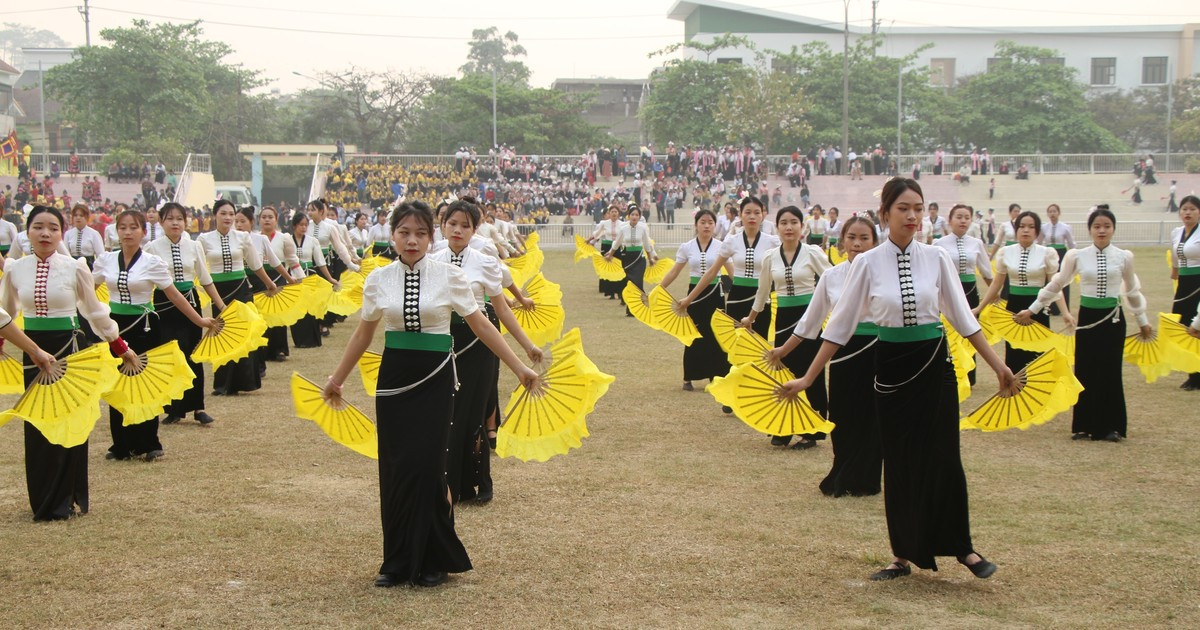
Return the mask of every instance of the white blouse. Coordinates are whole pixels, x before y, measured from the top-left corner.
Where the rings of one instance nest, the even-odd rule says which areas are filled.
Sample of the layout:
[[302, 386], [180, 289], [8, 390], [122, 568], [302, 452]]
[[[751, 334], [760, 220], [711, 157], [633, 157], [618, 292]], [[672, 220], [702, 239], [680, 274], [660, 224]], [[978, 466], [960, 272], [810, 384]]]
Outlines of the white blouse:
[[1059, 268], [1059, 256], [1053, 249], [1034, 243], [1027, 249], [1018, 244], [1005, 246], [1000, 249], [996, 258], [996, 273], [1007, 274], [1010, 286], [1025, 287], [1043, 287]]
[[141, 251], [133, 261], [132, 265], [121, 271], [123, 252], [119, 251], [106, 252], [96, 259], [93, 269], [94, 280], [97, 285], [102, 283], [107, 285], [111, 303], [134, 305], [150, 304], [153, 300], [154, 289], [162, 290], [174, 283], [167, 264], [158, 256]]
[[761, 273], [762, 261], [768, 250], [778, 247], [780, 243], [779, 239], [775, 236], [760, 232], [755, 242], [750, 243], [744, 231], [726, 238], [723, 242], [719, 253], [720, 257], [725, 258], [730, 261], [733, 267], [735, 277], [759, 278]]
[[640, 247], [645, 251], [648, 256], [657, 256], [648, 233], [648, 228], [644, 223], [639, 221], [636, 225], [628, 222], [622, 224], [618, 229], [612, 246], [614, 250], [623, 247]]
[[166, 263], [174, 283], [191, 282], [200, 286], [209, 286], [213, 281], [207, 267], [204, 263], [204, 253], [198, 243], [182, 235], [178, 243], [172, 243], [168, 236], [163, 236], [146, 246], [143, 250], [158, 257]]
[[462, 269], [467, 279], [477, 304], [482, 308], [485, 302], [485, 297], [492, 297], [499, 296], [503, 294], [501, 264], [498, 259], [484, 254], [478, 250], [469, 246], [459, 254], [455, 255], [451, 249], [445, 248], [428, 256], [432, 261], [451, 264]]
[[[315, 238], [306, 235], [299, 241], [295, 241], [296, 253], [298, 264], [302, 267], [323, 267], [327, 266], [327, 262], [319, 245], [319, 241]], [[293, 234], [292, 238], [294, 241], [295, 237]]]
[[260, 232], [250, 232], [251, 243], [254, 245], [266, 267], [275, 268], [281, 266], [281, 261], [272, 248], [270, 240]]
[[825, 219], [814, 219], [810, 217], [804, 221], [804, 232], [806, 236], [822, 236], [829, 230], [829, 222]]
[[827, 316], [841, 298], [852, 261], [843, 261], [822, 274], [814, 290], [812, 299], [800, 321], [793, 330], [793, 335], [807, 339], [817, 339]]
[[105, 248], [111, 250], [116, 249], [120, 247], [120, 240], [118, 235], [115, 220], [113, 223], [109, 223], [105, 228], [104, 234], [103, 236]]
[[354, 228], [349, 229], [348, 233], [351, 245], [355, 248], [364, 250], [371, 246], [372, 242], [370, 236], [370, 228]]
[[388, 224], [381, 225], [377, 223], [371, 226], [368, 231], [368, 240], [371, 245], [379, 243], [391, 246], [391, 231]]
[[103, 239], [99, 232], [88, 226], [81, 229], [73, 227], [69, 228], [64, 235], [63, 240], [72, 256], [76, 258], [89, 257], [96, 257], [105, 252]]
[[[29, 256], [33, 253], [31, 242], [26, 231], [21, 231], [17, 236], [7, 255], [7, 259], [14, 260]], [[56, 251], [61, 254], [69, 256], [71, 255], [64, 242], [60, 241]]]
[[[499, 252], [494, 242], [475, 234], [468, 242], [469, 247], [495, 259], [499, 260]], [[503, 261], [499, 261], [502, 277], [502, 287], [509, 287], [513, 285], [514, 281], [510, 269]], [[449, 241], [444, 239], [431, 244], [430, 253], [440, 252], [449, 248]]]
[[675, 263], [688, 263], [690, 276], [697, 279], [703, 276], [711, 265], [716, 261], [723, 244], [721, 240], [712, 237], [707, 247], [702, 249], [697, 239], [690, 240], [680, 245], [676, 252]]
[[829, 241], [837, 241], [840, 237], [841, 230], [844, 224], [845, 223], [840, 220], [828, 222], [827, 231], [829, 235]]
[[763, 259], [762, 276], [754, 302], [753, 310], [761, 313], [768, 304], [772, 285], [779, 296], [795, 296], [812, 294], [820, 275], [833, 268], [825, 252], [815, 245], [805, 245], [801, 243], [790, 265], [783, 255], [782, 246], [768, 251]]
[[26, 317], [42, 317], [49, 318], [72, 317], [78, 312], [88, 321], [94, 331], [105, 341], [113, 341], [119, 337], [118, 325], [111, 319], [108, 305], [100, 302], [96, 296], [93, 277], [85, 262], [75, 260], [68, 255], [55, 253], [44, 261], [35, 256], [28, 256], [8, 263], [0, 280], [0, 306], [8, 313], [23, 312]]
[[[1133, 253], [1111, 245], [1102, 252], [1094, 245], [1081, 249], [1069, 250], [1063, 257], [1061, 269], [1039, 293], [1037, 298], [1028, 309], [1037, 314], [1048, 304], [1054, 301], [1063, 288], [1071, 283], [1077, 273], [1080, 278], [1081, 296], [1093, 298], [1103, 298], [1124, 297], [1139, 326], [1148, 325], [1149, 320], [1146, 314], [1146, 301], [1140, 289], [1140, 282], [1133, 269]], [[1105, 273], [1099, 272], [1102, 266]]]
[[19, 231], [14, 223], [0, 218], [0, 246], [6, 246], [11, 247], [17, 238], [19, 233]]
[[1053, 223], [1047, 221], [1042, 224], [1037, 243], [1049, 246], [1058, 245], [1065, 245], [1067, 249], [1072, 249], [1076, 248], [1076, 243], [1071, 226], [1063, 222]]
[[340, 230], [339, 224], [331, 219], [326, 218], [319, 222], [310, 221], [309, 232], [308, 236], [318, 241], [323, 252], [332, 250], [337, 253], [340, 259], [352, 270], [357, 271], [360, 267], [354, 263], [352, 256], [343, 240], [343, 235]]
[[200, 234], [198, 240], [205, 255], [207, 265], [211, 273], [226, 273], [238, 271], [247, 271], [254, 272], [263, 267], [261, 256], [251, 241], [249, 233], [230, 229], [224, 236], [216, 230]]
[[1003, 244], [1013, 243], [1017, 240], [1014, 226], [1011, 221], [1003, 221], [998, 223], [998, 228], [999, 234], [998, 238]]
[[959, 275], [977, 274], [981, 275], [990, 282], [993, 278], [989, 257], [984, 243], [980, 239], [966, 235], [959, 237], [954, 234], [950, 234], [936, 240], [933, 245], [944, 249], [950, 253]]
[[945, 217], [938, 217], [934, 219], [927, 218], [922, 221], [922, 230], [931, 241], [939, 239], [946, 235], [949, 230]]
[[451, 313], [456, 313], [465, 318], [478, 311], [479, 307], [473, 296], [465, 272], [453, 265], [434, 261], [427, 255], [411, 267], [400, 260], [375, 270], [370, 274], [364, 284], [361, 317], [363, 321], [377, 321], [383, 319], [385, 330], [420, 332], [432, 334], [450, 334]]
[[903, 251], [890, 239], [875, 248], [858, 255], [850, 269], [841, 298], [835, 305], [822, 337], [826, 340], [844, 346], [853, 335], [858, 324], [864, 321], [872, 322], [884, 327], [903, 327], [905, 319], [900, 284], [899, 260], [902, 254], [908, 254], [915, 299], [915, 324], [920, 325], [939, 323], [942, 315], [966, 338], [979, 331], [981, 326], [968, 305], [950, 254], [943, 249], [914, 241]]
[[289, 271], [294, 268], [299, 266], [299, 260], [295, 243], [291, 235], [276, 231], [271, 237], [264, 236], [270, 243], [273, 254]]
[[144, 246], [152, 242], [165, 235], [165, 230], [161, 224], [162, 223], [154, 223], [146, 222], [145, 234], [142, 240], [142, 245]]
[[1171, 240], [1172, 244], [1171, 251], [1172, 267], [1177, 268], [1193, 268], [1200, 267], [1200, 225], [1184, 238], [1184, 226], [1179, 226], [1173, 230]]
[[620, 221], [606, 220], [599, 223], [593, 233], [592, 238], [597, 239], [611, 241], [615, 240], [618, 229], [624, 222]]

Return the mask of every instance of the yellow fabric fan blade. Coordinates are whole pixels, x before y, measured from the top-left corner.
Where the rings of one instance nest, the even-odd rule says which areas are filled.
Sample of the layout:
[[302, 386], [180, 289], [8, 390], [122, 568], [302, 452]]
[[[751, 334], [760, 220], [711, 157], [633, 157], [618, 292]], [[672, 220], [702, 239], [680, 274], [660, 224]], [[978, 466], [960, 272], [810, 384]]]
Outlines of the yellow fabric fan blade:
[[1159, 332], [1160, 338], [1165, 339], [1172, 367], [1176, 370], [1188, 373], [1200, 372], [1200, 339], [1191, 336], [1188, 332], [1188, 327], [1180, 323], [1180, 316], [1175, 314], [1159, 313]]
[[773, 349], [773, 346], [754, 331], [740, 326], [735, 330], [734, 342], [727, 353], [730, 364], [734, 366], [763, 361], [765, 353]]
[[969, 372], [976, 367], [974, 346], [957, 332], [943, 315], [942, 321], [949, 352], [954, 364], [957, 381], [959, 403], [963, 402], [970, 397], [971, 391]]
[[255, 293], [253, 299], [254, 305], [268, 327], [291, 326], [301, 319], [307, 314], [306, 293], [305, 287], [298, 283], [283, 286], [274, 296], [268, 296], [265, 292]]
[[1019, 375], [1024, 377], [1025, 383], [1021, 391], [1012, 396], [994, 395], [960, 422], [960, 429], [974, 428], [986, 431], [1000, 431], [1015, 428], [1024, 430], [1030, 426], [1047, 422], [1076, 403], [1083, 387], [1075, 377], [1065, 355], [1058, 348], [1044, 353], [1025, 367]]
[[95, 287], [95, 293], [98, 300], [103, 304], [108, 304], [110, 299], [110, 294], [106, 283], [101, 283]]
[[[1175, 268], [1174, 263], [1172, 256], [1172, 251], [1169, 247], [1165, 252], [1166, 258], [1166, 263], [1168, 270], [1173, 272]], [[1172, 292], [1176, 291], [1178, 287], [1178, 279], [1176, 278], [1172, 280]]]
[[1012, 346], [1019, 349], [1042, 353], [1055, 349], [1061, 349], [1063, 342], [1060, 335], [1055, 333], [1043, 324], [1036, 322], [1027, 326], [1019, 324], [1013, 320], [1013, 313], [1006, 311], [1006, 302], [1001, 300], [986, 307], [981, 313], [980, 319], [981, 323], [986, 320], [991, 328]]
[[1172, 370], [1167, 341], [1160, 334], [1148, 341], [1142, 339], [1140, 333], [1125, 337], [1123, 357], [1125, 361], [1138, 367], [1148, 383], [1154, 383], [1161, 377], [1169, 375]]
[[727, 354], [732, 351], [736, 337], [736, 332], [739, 326], [739, 322], [735, 320], [721, 309], [715, 309], [713, 314], [710, 319], [710, 325], [718, 344]]
[[831, 264], [836, 265], [848, 260], [847, 256], [838, 246], [831, 246], [828, 251]]
[[586, 241], [584, 237], [576, 234], [575, 239], [576, 249], [574, 255], [574, 262], [577, 263], [599, 254], [598, 249]]
[[668, 258], [661, 258], [655, 263], [647, 267], [644, 274], [644, 283], [657, 285], [663, 280], [668, 272], [673, 268], [675, 264], [673, 260]]
[[789, 370], [772, 370], [761, 361], [734, 367], [727, 376], [714, 378], [706, 389], [720, 404], [731, 407], [738, 418], [757, 431], [773, 436], [823, 432], [829, 433], [834, 425], [819, 414], [809, 405], [804, 394], [779, 398], [775, 390], [785, 382], [794, 378]]
[[690, 346], [695, 340], [701, 337], [697, 327], [689, 315], [684, 311], [678, 310], [678, 303], [668, 291], [660, 285], [653, 288], [649, 295], [651, 314], [660, 329], [678, 340], [686, 346]]
[[176, 341], [172, 340], [140, 355], [143, 366], [139, 372], [127, 373], [123, 365], [119, 370], [119, 376], [111, 389], [103, 394], [103, 399], [123, 414], [124, 427], [150, 420], [163, 413], [165, 407], [173, 400], [181, 398], [191, 387], [195, 377]]
[[565, 310], [556, 303], [541, 303], [535, 299], [533, 308], [528, 309], [518, 305], [512, 309], [515, 317], [523, 330], [534, 344], [540, 346], [553, 342], [561, 336], [565, 320]]
[[386, 257], [379, 255], [371, 255], [363, 258], [360, 264], [360, 269], [357, 273], [361, 275], [364, 279], [373, 271], [378, 268], [383, 267], [393, 262]]
[[192, 360], [197, 363], [206, 362], [211, 363], [214, 368], [247, 357], [251, 351], [265, 343], [263, 336], [267, 328], [266, 323], [251, 306], [243, 302], [234, 300], [217, 318], [222, 322], [217, 332], [206, 331], [203, 337], [191, 354]]
[[[350, 279], [350, 282], [340, 282], [340, 289], [331, 292], [327, 305], [327, 310], [341, 316], [349, 316], [362, 308], [363, 300], [363, 281]], [[358, 277], [356, 273], [353, 277]]]
[[525, 236], [524, 244], [526, 251], [537, 248], [540, 242], [540, 233], [535, 230]]
[[[548, 304], [561, 304], [563, 297], [561, 287], [557, 284], [546, 279], [544, 275], [540, 272], [525, 280], [519, 284], [523, 293], [533, 301]], [[557, 334], [554, 339], [558, 338]]]
[[512, 269], [520, 272], [523, 277], [529, 277], [539, 272], [544, 262], [544, 254], [540, 249], [529, 250], [523, 255], [506, 259], [505, 263]]
[[582, 445], [582, 438], [589, 436], [585, 418], [594, 410], [596, 402], [605, 394], [615, 378], [601, 372], [584, 354], [579, 328], [574, 328], [546, 351], [538, 386], [532, 391], [518, 385], [505, 408], [505, 421], [498, 431], [496, 453], [502, 457], [515, 457], [523, 461], [545, 461], [556, 455], [564, 454]]
[[13, 408], [0, 414], [0, 426], [13, 418], [23, 419], [39, 430], [48, 442], [69, 448], [83, 444], [88, 438], [100, 414], [99, 402], [102, 392], [110, 390], [118, 377], [117, 367], [122, 361], [113, 356], [106, 345], [98, 344], [68, 356], [56, 362], [51, 372], [41, 372]]
[[306, 293], [307, 313], [317, 318], [323, 318], [329, 309], [329, 302], [333, 295], [333, 286], [321, 276], [314, 274], [304, 278], [300, 284], [306, 287]]
[[649, 304], [648, 298], [632, 281], [628, 281], [622, 291], [622, 297], [626, 306], [637, 320], [656, 330], [660, 329], [657, 323], [654, 319]]
[[0, 355], [0, 394], [18, 394], [23, 393], [25, 389], [23, 379], [23, 366], [22, 362], [6, 354]]
[[291, 379], [291, 391], [296, 416], [301, 419], [312, 421], [334, 441], [354, 451], [373, 459], [378, 459], [378, 444], [375, 426], [368, 417], [352, 405], [343, 401], [344, 406], [335, 409], [322, 399], [322, 387], [293, 371]]
[[371, 351], [366, 351], [357, 363], [360, 376], [365, 390], [368, 396], [374, 397], [376, 394], [379, 371], [381, 363], [382, 355]]
[[593, 268], [600, 279], [614, 282], [622, 280], [626, 277], [623, 265], [619, 259], [608, 260], [597, 252], [592, 257]]
[[770, 300], [771, 320], [768, 329], [767, 338], [773, 341], [776, 337], [776, 334], [778, 318], [778, 296], [777, 292], [772, 291], [770, 295]]

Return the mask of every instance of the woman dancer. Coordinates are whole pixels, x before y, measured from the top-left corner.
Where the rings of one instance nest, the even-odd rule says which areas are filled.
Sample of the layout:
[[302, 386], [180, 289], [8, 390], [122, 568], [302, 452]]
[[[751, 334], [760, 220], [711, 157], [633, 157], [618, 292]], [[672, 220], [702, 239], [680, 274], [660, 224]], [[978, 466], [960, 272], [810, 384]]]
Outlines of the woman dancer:
[[384, 211], [380, 211], [376, 213], [376, 224], [371, 226], [369, 233], [369, 238], [372, 243], [372, 255], [379, 255], [394, 259], [395, 255], [390, 242], [390, 228], [388, 224], [388, 219], [389, 213]]
[[956, 378], [940, 320], [942, 314], [975, 347], [978, 354], [995, 371], [1002, 391], [1015, 390], [1015, 377], [986, 342], [979, 325], [969, 310], [950, 256], [944, 250], [916, 242], [915, 236], [921, 225], [924, 203], [919, 185], [911, 179], [895, 178], [884, 184], [879, 217], [889, 225], [889, 237], [883, 244], [859, 256], [851, 267], [841, 296], [824, 331], [822, 347], [805, 376], [782, 385], [779, 395], [793, 395], [807, 388], [840, 347], [848, 345], [860, 321], [874, 321], [879, 327], [875, 374], [876, 408], [880, 419], [884, 457], [885, 509], [894, 561], [870, 579], [887, 580], [911, 574], [911, 565], [936, 570], [936, 556], [954, 556], [980, 579], [991, 576], [997, 567], [974, 551], [970, 533], [966, 480], [959, 453], [959, 415]]
[[[1200, 306], [1200, 237], [1197, 233], [1197, 227], [1200, 222], [1200, 198], [1194, 195], [1188, 195], [1182, 199], [1178, 210], [1182, 225], [1172, 231], [1172, 271], [1171, 276], [1177, 283], [1173, 301], [1172, 312], [1181, 316], [1180, 322], [1186, 326], [1190, 325]], [[1189, 391], [1200, 389], [1200, 373], [1191, 373], [1181, 385], [1181, 389]]]
[[[972, 222], [972, 210], [968, 205], [956, 204], [951, 208], [948, 218], [951, 233], [936, 240], [933, 244], [948, 251], [955, 263], [963, 291], [967, 299], [969, 306], [973, 309], [979, 305], [980, 299], [978, 288], [977, 274], [984, 278], [986, 287], [990, 288], [994, 280], [986, 245], [978, 238], [968, 235]], [[967, 375], [970, 385], [976, 384], [976, 370], [972, 369]]]
[[[292, 235], [299, 267], [297, 275], [301, 276], [313, 273], [314, 269], [333, 285], [334, 290], [340, 290], [340, 284], [332, 275], [316, 238], [308, 236], [309, 218], [302, 213], [297, 213], [292, 220]], [[293, 343], [298, 348], [313, 348], [322, 346], [323, 332], [319, 320], [311, 314], [307, 314], [291, 327]]]
[[[166, 262], [156, 255], [143, 252], [142, 243], [145, 236], [145, 214], [136, 210], [126, 210], [117, 217], [118, 234], [121, 241], [121, 250], [101, 254], [94, 265], [94, 281], [107, 285], [110, 297], [111, 316], [131, 350], [141, 355], [163, 343], [162, 323], [157, 314], [153, 296], [157, 290], [193, 325], [199, 328], [215, 329], [217, 322], [199, 314], [175, 286]], [[106, 455], [108, 460], [126, 460], [134, 458], [153, 461], [165, 453], [158, 437], [159, 421], [157, 416], [145, 421], [125, 426], [123, 413], [110, 406], [110, 426], [113, 442]]]
[[[1056, 251], [1035, 243], [1041, 228], [1040, 218], [1033, 211], [1024, 211], [1019, 214], [1015, 222], [1017, 243], [1001, 248], [996, 258], [996, 281], [990, 285], [986, 294], [972, 310], [977, 316], [985, 307], [996, 299], [1002, 285], [1008, 283], [1009, 293], [1006, 308], [1011, 313], [1018, 313], [1026, 309], [1037, 297], [1039, 291], [1060, 268]], [[1005, 363], [1012, 372], [1017, 373], [1041, 354], [1015, 348], [1006, 341]], [[1064, 314], [1064, 320], [1070, 327], [1074, 322], [1060, 295], [1057, 301]], [[1047, 312], [1030, 319], [1050, 327], [1050, 318]]]
[[[639, 207], [635, 204], [631, 204], [626, 215], [626, 221], [619, 226], [610, 250], [605, 256], [610, 262], [618, 252], [626, 275], [625, 282], [631, 282], [640, 290], [644, 290], [644, 277], [648, 258], [651, 265], [657, 261], [657, 255], [649, 236], [647, 226], [641, 222], [642, 215]], [[633, 317], [627, 306], [627, 316]]]
[[455, 404], [451, 314], [458, 314], [487, 347], [509, 366], [527, 388], [535, 388], [539, 377], [522, 363], [479, 309], [463, 270], [427, 257], [433, 231], [433, 216], [426, 204], [415, 202], [401, 204], [392, 214], [392, 241], [397, 247], [401, 262], [377, 269], [364, 284], [362, 317], [337, 367], [325, 387], [325, 396], [332, 401], [340, 400], [343, 383], [370, 344], [381, 320], [386, 330], [385, 349], [380, 367], [376, 402], [384, 560], [374, 584], [382, 588], [408, 583], [433, 587], [445, 582], [447, 574], [471, 570], [471, 563], [454, 530], [453, 510], [446, 478], [446, 447]]
[[[787, 206], [777, 212], [776, 219], [781, 245], [767, 252], [762, 263], [762, 275], [751, 311], [740, 323], [751, 331], [756, 318], [765, 310], [770, 308], [770, 294], [773, 287], [777, 294], [778, 305], [775, 323], [775, 338], [767, 341], [774, 347], [782, 346], [791, 338], [793, 330], [805, 314], [820, 276], [832, 268], [827, 256], [817, 244], [804, 245], [801, 241], [801, 235], [805, 228], [802, 210], [795, 206]], [[794, 374], [804, 373], [819, 349], [820, 342], [806, 339], [797, 352], [791, 353], [782, 361]], [[823, 416], [828, 416], [828, 401], [825, 386], [825, 375], [823, 369], [816, 377], [808, 392], [809, 404]], [[793, 448], [802, 450], [815, 447], [818, 440], [824, 440], [826, 434], [820, 432], [812, 434], [804, 434]], [[771, 445], [787, 447], [793, 436], [772, 436]]]
[[[13, 333], [3, 335], [17, 339], [26, 353], [23, 360], [25, 386], [30, 387], [39, 372], [32, 365], [47, 371], [54, 358], [62, 358], [74, 352], [81, 339], [76, 333], [76, 312], [88, 319], [93, 329], [128, 366], [141, 367], [137, 356], [120, 337], [117, 324], [111, 319], [107, 305], [100, 303], [95, 294], [92, 273], [83, 263], [58, 252], [66, 223], [59, 210], [39, 205], [33, 207], [26, 219], [33, 250], [32, 255], [8, 262], [0, 282], [0, 302], [7, 313], [24, 312], [25, 335], [37, 347], [50, 349], [51, 356], [36, 351]], [[61, 520], [89, 510], [87, 477], [87, 443], [68, 448], [50, 443], [33, 424], [24, 423], [25, 466], [30, 504], [35, 521]]]
[[94, 263], [96, 258], [105, 251], [102, 235], [87, 225], [90, 215], [88, 208], [85, 204], [77, 203], [71, 210], [70, 216], [72, 227], [68, 229], [64, 237], [64, 241], [72, 257], [84, 260], [90, 269]]
[[[223, 303], [228, 304], [235, 300], [250, 303], [252, 299], [251, 287], [247, 277], [247, 270], [259, 277], [269, 294], [274, 294], [277, 290], [275, 283], [266, 275], [261, 258], [248, 233], [238, 231], [233, 228], [236, 211], [232, 202], [219, 199], [214, 205], [214, 230], [200, 234], [197, 240], [200, 244], [217, 291]], [[261, 388], [261, 381], [253, 357], [247, 357], [234, 363], [224, 365], [214, 371], [214, 395], [234, 395], [242, 391], [253, 391]], [[214, 315], [219, 315], [222, 309], [214, 307]]]
[[[718, 280], [714, 278], [702, 290], [701, 294], [687, 309], [688, 315], [695, 324], [701, 336], [683, 349], [683, 391], [694, 391], [692, 380], [710, 379], [727, 374], [730, 368], [726, 353], [719, 346], [711, 328], [712, 313], [721, 305]], [[717, 218], [711, 210], [699, 210], [694, 217], [696, 238], [682, 244], [676, 252], [676, 264], [668, 272], [660, 284], [666, 290], [685, 268], [690, 272], [689, 292], [695, 289], [698, 283], [718, 257], [723, 242], [713, 237]], [[727, 273], [732, 273], [732, 266], [726, 263]]]
[[[829, 230], [829, 222], [824, 218], [821, 206], [819, 204], [812, 207], [810, 211], [810, 218], [801, 221], [806, 244], [813, 245], [823, 249], [827, 246], [827, 234]], [[778, 225], [779, 218], [777, 214], [776, 221], [777, 233], [782, 237], [782, 227]]]
[[[490, 470], [490, 454], [484, 446], [484, 427], [486, 418], [492, 413], [499, 367], [496, 357], [462, 318], [452, 316], [450, 329], [454, 342], [455, 363], [459, 381], [447, 452], [447, 478], [453, 503], [472, 499], [487, 503], [494, 496]], [[500, 321], [534, 362], [541, 361], [542, 353], [527, 337], [504, 298], [503, 275], [500, 260], [469, 246], [477, 226], [483, 221], [481, 211], [475, 203], [461, 199], [450, 203], [442, 218], [442, 231], [448, 246], [428, 255], [431, 260], [462, 268], [480, 310], [495, 327]]]
[[1127, 418], [1122, 375], [1125, 330], [1120, 299], [1123, 295], [1136, 320], [1143, 338], [1149, 338], [1153, 333], [1146, 314], [1146, 302], [1141, 292], [1139, 279], [1133, 269], [1133, 253], [1111, 245], [1117, 219], [1105, 204], [1092, 211], [1087, 223], [1092, 246], [1068, 251], [1060, 270], [1040, 292], [1028, 309], [1018, 313], [1015, 319], [1020, 323], [1027, 323], [1051, 301], [1061, 298], [1061, 290], [1078, 274], [1080, 278], [1080, 303], [1075, 352], [1075, 375], [1084, 387], [1074, 408], [1072, 425], [1073, 439], [1087, 439], [1117, 442], [1127, 436]]
[[160, 238], [164, 233], [164, 228], [161, 224], [161, 217], [158, 209], [156, 207], [146, 209], [144, 215], [146, 220], [145, 233], [142, 244], [144, 246]]
[[349, 229], [348, 234], [351, 244], [358, 258], [360, 259], [367, 254], [367, 250], [372, 246], [372, 242], [370, 238], [370, 233], [366, 214], [360, 212], [355, 215], [355, 227]]
[[[269, 278], [278, 285], [288, 283], [292, 281], [281, 261], [271, 246], [270, 240], [264, 235], [254, 230], [255, 210], [254, 206], [247, 206], [238, 210], [234, 218], [234, 226], [237, 231], [249, 233], [252, 244], [258, 253]], [[266, 376], [266, 361], [272, 357], [269, 346], [256, 349], [252, 354], [261, 380]], [[247, 278], [250, 283], [252, 294], [264, 291], [265, 287], [259, 278], [255, 275]]]
[[[606, 210], [605, 219], [598, 224], [592, 235], [586, 242], [591, 243], [600, 242], [600, 253], [608, 257], [612, 249], [612, 242], [616, 237], [618, 229], [621, 225], [619, 208], [611, 205]], [[611, 281], [600, 279], [599, 284], [599, 291], [610, 299], [617, 299], [621, 297], [621, 291], [624, 285], [624, 281]]]
[[[857, 325], [851, 338], [831, 359], [829, 367], [829, 419], [836, 425], [831, 434], [834, 457], [831, 470], [818, 486], [825, 496], [871, 496], [879, 493], [883, 462], [879, 422], [874, 399], [875, 344], [878, 340], [877, 325], [864, 321]], [[852, 263], [858, 255], [878, 245], [878, 236], [874, 224], [866, 217], [852, 217], [844, 223], [840, 237], [849, 259], [821, 275], [809, 306], [797, 327], [783, 345], [771, 351], [769, 361], [778, 364], [801, 344], [818, 339], [823, 322], [840, 298]]]
[[[274, 257], [279, 261], [284, 270], [294, 270], [300, 267], [295, 244], [292, 237], [279, 231], [279, 212], [272, 206], [265, 206], [259, 213], [260, 234], [268, 241]], [[287, 326], [273, 326], [268, 328], [265, 334], [268, 344], [265, 349], [267, 360], [282, 361], [290, 355]], [[299, 280], [291, 276], [290, 272], [286, 275], [274, 269], [267, 269], [268, 276], [278, 285], [284, 277], [289, 284]]]
[[[1052, 248], [1058, 256], [1060, 263], [1067, 250], [1076, 248], [1076, 244], [1071, 226], [1060, 221], [1061, 209], [1057, 204], [1051, 204], [1047, 207], [1048, 223], [1043, 223], [1039, 237], [1038, 243]], [[1069, 309], [1070, 287], [1064, 287], [1063, 294], [1064, 301]], [[1050, 304], [1050, 315], [1059, 315], [1061, 312], [1057, 304]]]
[[[173, 285], [194, 309], [199, 310], [197, 289], [205, 291], [212, 301], [217, 312], [224, 309], [225, 305], [204, 262], [204, 255], [197, 242], [184, 235], [188, 221], [187, 211], [179, 203], [169, 202], [160, 209], [164, 235], [145, 247], [145, 251], [167, 262]], [[176, 341], [195, 377], [191, 388], [179, 399], [172, 401], [165, 409], [163, 424], [173, 424], [183, 419], [190, 411], [201, 425], [211, 424], [214, 420], [205, 410], [203, 364], [193, 362], [190, 355], [202, 338], [203, 331], [192, 322], [184, 312], [177, 308], [164, 291], [156, 289], [153, 298], [163, 342]]]
[[841, 232], [843, 227], [843, 223], [839, 221], [839, 211], [837, 207], [830, 207], [828, 214], [828, 224], [826, 234], [827, 238], [826, 240], [825, 249], [834, 248], [838, 246]]

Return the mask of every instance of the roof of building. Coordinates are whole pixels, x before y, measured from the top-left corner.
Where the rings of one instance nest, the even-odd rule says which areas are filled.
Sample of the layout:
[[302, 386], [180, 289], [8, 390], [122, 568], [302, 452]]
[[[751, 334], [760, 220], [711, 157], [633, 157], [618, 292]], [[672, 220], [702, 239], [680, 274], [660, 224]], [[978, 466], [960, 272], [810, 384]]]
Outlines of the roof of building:
[[14, 75], [21, 74], [18, 70], [9, 64], [2, 60], [0, 60], [0, 72], [7, 74]]

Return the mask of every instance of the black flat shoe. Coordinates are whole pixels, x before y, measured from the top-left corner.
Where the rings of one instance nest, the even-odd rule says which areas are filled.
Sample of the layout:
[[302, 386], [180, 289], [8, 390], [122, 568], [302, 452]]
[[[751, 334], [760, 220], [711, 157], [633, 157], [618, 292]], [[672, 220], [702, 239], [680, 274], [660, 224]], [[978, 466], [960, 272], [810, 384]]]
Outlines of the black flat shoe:
[[487, 439], [488, 440], [489, 448], [494, 451], [497, 445], [497, 435], [489, 435]]
[[1092, 438], [1088, 433], [1084, 432], [1077, 432], [1072, 435], [1071, 440], [1084, 440]]
[[802, 439], [795, 444], [790, 447], [794, 450], [805, 450], [813, 448], [819, 445], [817, 441], [805, 438], [806, 439]]
[[997, 565], [985, 559], [983, 556], [976, 553], [979, 556], [980, 560], [974, 564], [967, 564], [964, 557], [957, 558], [959, 563], [967, 567], [977, 578], [986, 579], [995, 573], [997, 569]]
[[780, 447], [787, 446], [791, 442], [793, 435], [786, 435], [784, 436], [773, 436], [770, 441], [771, 445]]
[[894, 562], [885, 568], [873, 574], [868, 578], [872, 581], [885, 581], [907, 576], [911, 575], [912, 570], [910, 564], [900, 565]]
[[401, 585], [405, 583], [397, 574], [392, 574], [380, 573], [374, 581], [374, 586], [384, 588], [388, 588]]
[[731, 407], [727, 406], [722, 406], [721, 409], [723, 413], [727, 414], [731, 414], [733, 413], [733, 409]]
[[421, 574], [419, 578], [415, 581], [416, 585], [424, 587], [435, 587], [440, 585], [447, 581], [449, 575], [445, 572], [432, 572]]
[[1112, 442], [1120, 442], [1122, 438], [1117, 431], [1113, 431], [1108, 433], [1099, 439], [1103, 441]]
[[183, 418], [179, 416], [168, 415], [162, 419], [162, 424], [174, 424], [179, 422]]
[[163, 457], [165, 455], [164, 451], [160, 449], [156, 449], [148, 452], [141, 456], [142, 460], [148, 462], [152, 462]]
[[694, 387], [692, 383], [689, 381], [688, 382], [684, 382], [682, 386], [683, 391], [694, 391]]
[[203, 425], [207, 425], [214, 422], [214, 418], [204, 412], [196, 412], [195, 417], [196, 421]]
[[1190, 379], [1180, 384], [1180, 389], [1187, 391], [1193, 391], [1198, 388], [1192, 383]]

